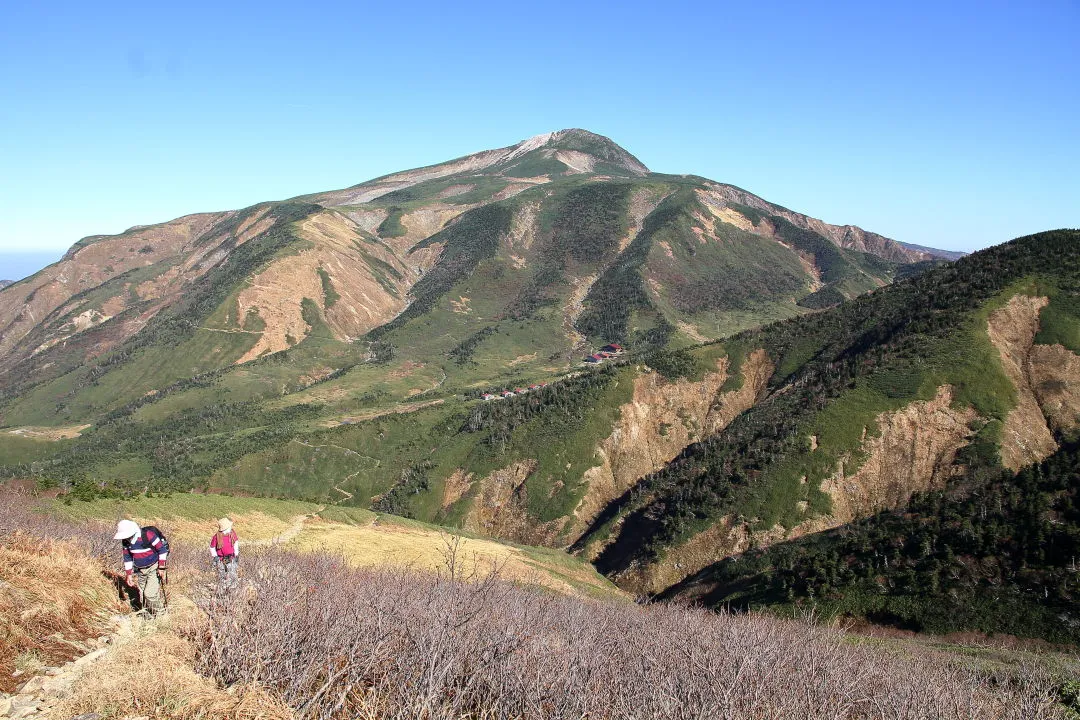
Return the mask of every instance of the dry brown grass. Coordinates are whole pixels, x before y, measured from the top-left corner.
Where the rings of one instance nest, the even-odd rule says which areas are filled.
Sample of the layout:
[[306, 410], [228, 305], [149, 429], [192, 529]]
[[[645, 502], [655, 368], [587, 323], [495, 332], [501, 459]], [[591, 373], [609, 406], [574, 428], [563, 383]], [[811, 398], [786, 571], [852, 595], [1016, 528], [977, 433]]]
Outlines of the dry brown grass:
[[175, 720], [204, 720], [226, 718], [233, 720], [292, 720], [292, 712], [272, 695], [254, 683], [239, 683], [223, 690], [214, 681], [195, 673], [195, 646], [174, 630], [181, 629], [187, 637], [198, 635], [205, 620], [190, 603], [174, 608], [169, 619], [154, 626], [143, 626], [126, 637], [90, 672], [83, 673], [74, 683], [71, 696], [55, 708], [55, 717], [67, 718], [94, 711], [105, 719], [138, 716]]
[[18, 661], [32, 658], [43, 664], [56, 664], [70, 659], [83, 651], [82, 641], [100, 635], [109, 628], [108, 616], [118, 608], [117, 595], [111, 583], [102, 575], [100, 566], [73, 542], [52, 540], [19, 532], [0, 537], [0, 690], [10, 690], [16, 681], [10, 677]]
[[[291, 529], [300, 517], [287, 520], [257, 511], [253, 512], [229, 514], [236, 527], [243, 528], [242, 542], [253, 542], [260, 543], [269, 542]], [[135, 518], [144, 524], [155, 524], [168, 534], [171, 543], [173, 539], [195, 545], [207, 544], [217, 528], [216, 520], [174, 518], [165, 519], [159, 518]]]
[[103, 574], [102, 553], [105, 547], [91, 531], [81, 533], [46, 517], [30, 512], [25, 495], [5, 489], [0, 495], [0, 691], [10, 691], [19, 681], [11, 676], [14, 669], [31, 669], [35, 666], [63, 662], [85, 651], [83, 641], [100, 635], [109, 628], [109, 615], [119, 607], [113, 584]]
[[[0, 691], [12, 691], [28, 676], [10, 677], [18, 664], [32, 670], [35, 665], [60, 665], [89, 651], [83, 641], [115, 631], [114, 614], [129, 609], [120, 599], [114, 579], [120, 558], [119, 544], [112, 540], [111, 526], [91, 521], [78, 526], [32, 511], [32, 498], [5, 490], [0, 493]], [[289, 720], [293, 715], [284, 705], [253, 683], [240, 683], [226, 690], [194, 671], [195, 647], [174, 630], [182, 629], [185, 636], [197, 636], [206, 617], [178, 592], [202, 577], [194, 568], [192, 549], [174, 542], [173, 553], [180, 571], [173, 576], [171, 616], [166, 620], [149, 623], [135, 618], [101, 661], [84, 667], [73, 682], [72, 693], [54, 711], [54, 717], [66, 718], [92, 711], [107, 719], [141, 715], [182, 720], [233, 718], [240, 720]]]
[[[254, 548], [244, 557], [244, 587], [225, 599], [201, 590], [208, 578], [195, 569], [204, 552], [177, 544], [173, 553], [201, 607], [184, 598], [176, 584], [169, 618], [153, 621], [132, 620], [101, 660], [86, 667], [74, 680], [70, 694], [51, 714], [58, 719], [96, 711], [106, 720], [142, 715], [160, 719], [317, 720], [496, 720], [665, 720], [825, 718], [915, 720], [946, 719], [1034, 720], [1065, 717], [1055, 701], [1055, 680], [1037, 666], [991, 667], [954, 655], [916, 650], [900, 653], [851, 642], [839, 629], [761, 616], [734, 616], [685, 607], [587, 601], [509, 584], [462, 555], [462, 545], [450, 546], [438, 573], [404, 568], [356, 569], [340, 555]], [[68, 629], [105, 607], [84, 599], [88, 588], [108, 589], [100, 568], [114, 564], [116, 549], [107, 528], [52, 525], [47, 518], [21, 515], [0, 497], [0, 557], [12, 581], [28, 587], [58, 564], [72, 567], [62, 582], [53, 574], [48, 598], [26, 596], [28, 604], [2, 608], [5, 636], [35, 638], [41, 616]], [[30, 600], [54, 604], [52, 616], [27, 612]]]
[[525, 590], [488, 576], [463, 583], [454, 570], [435, 575], [402, 570], [349, 570], [340, 558], [273, 551], [246, 558], [249, 589], [226, 603], [208, 601], [209, 631], [196, 637], [198, 667], [224, 684], [256, 680], [280, 693], [301, 720], [343, 720], [347, 718], [451, 720], [560, 720], [565, 718], [666, 720], [823, 718], [916, 720], [945, 719], [1030, 720], [1064, 717], [1054, 702], [1052, 682], [1038, 669], [988, 670], [953, 657], [931, 654], [907, 657], [849, 643], [839, 629], [761, 616], [737, 616], [664, 605], [642, 606], [593, 602]]

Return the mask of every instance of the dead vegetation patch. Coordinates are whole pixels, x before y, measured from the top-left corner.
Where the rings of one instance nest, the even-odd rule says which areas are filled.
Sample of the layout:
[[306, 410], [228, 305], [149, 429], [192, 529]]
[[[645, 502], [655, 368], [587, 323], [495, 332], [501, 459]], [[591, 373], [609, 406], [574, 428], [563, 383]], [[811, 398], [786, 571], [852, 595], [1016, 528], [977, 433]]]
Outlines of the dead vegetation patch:
[[[491, 574], [471, 575], [450, 552], [440, 574], [424, 574], [402, 570], [349, 570], [332, 555], [256, 559], [252, 591], [247, 602], [208, 606], [210, 633], [199, 637], [200, 669], [222, 680], [257, 680], [276, 691], [305, 718], [382, 718], [555, 720], [565, 718], [686, 720], [690, 718], [773, 719], [826, 717], [849, 720], [890, 717], [896, 720], [975, 717], [991, 720], [1034, 720], [1059, 717], [1049, 676], [1033, 668], [1003, 672], [927, 651], [914, 656], [850, 642], [842, 631], [805, 621], [786, 621], [758, 615], [733, 615], [677, 606], [590, 602], [516, 587]], [[259, 651], [287, 647], [289, 652]]]

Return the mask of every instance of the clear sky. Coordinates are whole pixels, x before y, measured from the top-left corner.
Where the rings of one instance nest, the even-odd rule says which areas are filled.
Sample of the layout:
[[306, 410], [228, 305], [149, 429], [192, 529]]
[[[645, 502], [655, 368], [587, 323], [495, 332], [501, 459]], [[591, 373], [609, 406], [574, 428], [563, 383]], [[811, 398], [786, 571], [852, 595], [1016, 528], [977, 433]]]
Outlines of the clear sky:
[[774, 202], [835, 223], [853, 223], [904, 241], [968, 251], [1042, 229], [1080, 226], [1080, 7], [1077, 0], [875, 3], [577, 2], [509, 3], [264, 2], [92, 3], [0, 2], [0, 251], [60, 252], [84, 235], [109, 233], [198, 211], [218, 210], [351, 185], [384, 173], [432, 163], [561, 128], [582, 127], [611, 137], [656, 171], [695, 174], [739, 185]]

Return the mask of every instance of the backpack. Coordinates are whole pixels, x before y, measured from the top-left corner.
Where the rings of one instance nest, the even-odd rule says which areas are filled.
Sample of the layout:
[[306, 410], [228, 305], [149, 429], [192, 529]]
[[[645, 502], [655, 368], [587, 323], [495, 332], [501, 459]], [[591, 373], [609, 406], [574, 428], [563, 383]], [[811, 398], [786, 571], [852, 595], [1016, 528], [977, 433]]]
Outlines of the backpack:
[[168, 542], [163, 532], [155, 526], [146, 526], [141, 529], [141, 539], [143, 544], [149, 547], [150, 545], [150, 541], [147, 535], [148, 531], [153, 531], [162, 542], [167, 549], [168, 545]]
[[226, 533], [219, 532], [214, 535], [214, 546], [219, 557], [233, 556], [235, 552], [233, 541], [234, 536], [232, 532]]

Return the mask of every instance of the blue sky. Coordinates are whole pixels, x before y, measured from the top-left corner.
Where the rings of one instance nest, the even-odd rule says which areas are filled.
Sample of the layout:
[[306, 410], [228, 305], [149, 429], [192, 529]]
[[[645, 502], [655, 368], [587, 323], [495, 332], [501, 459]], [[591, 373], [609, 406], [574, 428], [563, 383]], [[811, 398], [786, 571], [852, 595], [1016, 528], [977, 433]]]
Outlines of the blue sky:
[[904, 241], [968, 251], [1039, 230], [1080, 224], [1080, 2], [1070, 1], [947, 3], [422, 3], [257, 3], [3, 3], [0, 17], [0, 251], [59, 253], [79, 238], [165, 220], [190, 212], [224, 209], [354, 184], [378, 175], [509, 144], [548, 130], [580, 126], [611, 137], [656, 171], [699, 174], [746, 188], [774, 202], [835, 223], [853, 223]]

